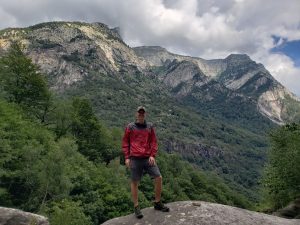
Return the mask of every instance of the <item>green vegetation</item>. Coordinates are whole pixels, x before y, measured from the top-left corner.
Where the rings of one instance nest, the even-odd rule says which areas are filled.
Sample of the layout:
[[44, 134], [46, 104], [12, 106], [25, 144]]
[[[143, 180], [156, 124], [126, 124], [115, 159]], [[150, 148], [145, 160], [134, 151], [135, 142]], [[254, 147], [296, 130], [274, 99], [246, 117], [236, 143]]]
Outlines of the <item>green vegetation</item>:
[[[22, 52], [20, 46], [16, 43], [8, 53], [1, 58], [0, 69], [0, 156], [0, 198], [1, 206], [14, 207], [48, 216], [52, 225], [98, 224], [113, 217], [124, 215], [132, 212], [129, 184], [129, 171], [119, 163], [119, 153], [122, 130], [115, 128], [108, 128], [98, 119], [90, 101], [85, 98], [74, 98], [60, 99], [50, 93], [44, 77], [32, 63]], [[244, 197], [226, 185], [222, 179], [211, 173], [205, 173], [180, 159], [179, 155], [160, 152], [157, 160], [164, 178], [164, 188], [163, 197], [166, 202], [181, 200], [204, 200], [239, 206], [245, 208], [251, 207], [251, 203]], [[140, 202], [142, 207], [150, 206], [153, 199], [153, 183], [149, 177], [145, 177], [141, 183]], [[113, 100], [98, 95], [99, 102]], [[121, 93], [126, 94], [127, 90], [121, 89]]]
[[298, 197], [300, 197], [300, 178], [299, 174], [300, 168], [300, 124], [293, 123], [284, 126], [275, 130], [271, 134], [271, 148], [269, 152], [269, 161], [267, 166], [265, 170], [265, 174], [263, 182], [266, 189], [265, 191], [266, 197], [266, 204], [274, 210], [281, 208], [287, 205], [289, 202], [294, 200]]
[[[291, 123], [296, 121], [297, 122], [299, 123], [300, 121], [300, 108], [299, 104], [295, 104], [294, 101], [290, 96], [286, 95], [284, 101], [285, 106], [286, 104], [286, 110], [285, 110], [283, 115], [283, 119], [287, 120]], [[289, 121], [288, 119], [289, 117]]]
[[9, 52], [6, 56], [2, 57], [0, 62], [1, 70], [1, 78], [0, 80], [1, 88], [5, 94], [7, 100], [18, 104], [32, 115], [38, 119], [42, 122], [44, 122], [49, 109], [51, 95], [48, 89], [46, 81], [42, 74], [38, 73], [38, 69], [31, 61], [31, 59], [27, 58], [22, 52], [22, 48], [20, 44], [16, 42], [13, 42]]

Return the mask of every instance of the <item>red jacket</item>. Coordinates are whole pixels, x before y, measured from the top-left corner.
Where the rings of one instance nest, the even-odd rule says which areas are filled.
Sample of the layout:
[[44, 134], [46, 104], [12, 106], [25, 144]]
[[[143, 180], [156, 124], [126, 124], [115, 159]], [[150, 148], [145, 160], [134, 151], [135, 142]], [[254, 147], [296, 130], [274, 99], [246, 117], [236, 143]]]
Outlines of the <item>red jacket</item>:
[[158, 149], [157, 141], [155, 131], [153, 125], [150, 123], [146, 123], [143, 125], [135, 123], [129, 123], [125, 129], [125, 132], [122, 141], [122, 149], [125, 156], [125, 159], [127, 159], [131, 156], [138, 157], [151, 157], [149, 156], [155, 157], [156, 154]]

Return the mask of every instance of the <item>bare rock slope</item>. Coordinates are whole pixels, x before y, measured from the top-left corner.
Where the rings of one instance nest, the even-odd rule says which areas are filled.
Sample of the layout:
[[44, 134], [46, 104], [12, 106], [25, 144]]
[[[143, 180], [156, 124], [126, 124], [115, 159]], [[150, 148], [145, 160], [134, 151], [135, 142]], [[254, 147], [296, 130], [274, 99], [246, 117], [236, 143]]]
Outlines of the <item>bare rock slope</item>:
[[163, 213], [155, 210], [151, 207], [142, 210], [144, 217], [140, 220], [135, 218], [133, 214], [126, 216], [113, 219], [105, 222], [103, 225], [174, 225], [181, 225], [185, 224], [192, 225], [300, 225], [300, 220], [296, 219], [286, 219], [274, 216], [251, 211], [230, 206], [212, 203], [196, 201], [184, 201], [180, 202], [175, 202], [167, 204], [171, 210], [169, 213]]

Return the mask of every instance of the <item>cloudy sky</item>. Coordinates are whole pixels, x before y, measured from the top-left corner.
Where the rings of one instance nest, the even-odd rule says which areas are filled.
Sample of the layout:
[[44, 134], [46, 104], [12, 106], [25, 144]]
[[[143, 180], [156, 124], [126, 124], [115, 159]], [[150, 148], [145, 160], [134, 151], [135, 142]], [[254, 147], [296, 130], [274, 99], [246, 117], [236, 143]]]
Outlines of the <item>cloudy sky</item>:
[[123, 38], [130, 46], [149, 45], [158, 45], [166, 48], [170, 51], [181, 54], [201, 57], [205, 59], [224, 58], [232, 53], [246, 53], [254, 60], [264, 64], [274, 77], [289, 89], [300, 97], [300, 0], [186, 0], [0, 0], [0, 29], [11, 27], [22, 27], [36, 24], [41, 22], [62, 20], [71, 21], [101, 22], [113, 27], [120, 27]]

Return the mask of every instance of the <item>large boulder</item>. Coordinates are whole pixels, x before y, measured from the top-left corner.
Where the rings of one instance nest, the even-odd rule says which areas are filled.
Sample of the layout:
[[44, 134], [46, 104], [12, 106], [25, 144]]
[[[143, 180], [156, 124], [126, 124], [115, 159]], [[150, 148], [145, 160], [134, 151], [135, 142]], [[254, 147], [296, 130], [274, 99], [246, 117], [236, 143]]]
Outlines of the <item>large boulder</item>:
[[300, 198], [297, 199], [289, 204], [289, 205], [282, 209], [281, 209], [274, 213], [274, 215], [280, 216], [282, 217], [292, 219], [290, 218], [300, 219]]
[[9, 208], [0, 207], [0, 225], [49, 225], [47, 218], [42, 216], [30, 213], [15, 209]]
[[153, 208], [147, 208], [142, 210], [144, 217], [141, 219], [136, 219], [133, 214], [126, 216], [112, 219], [102, 224], [105, 225], [185, 225], [183, 224], [192, 225], [300, 225], [300, 220], [296, 219], [291, 219], [291, 220], [269, 215], [229, 206], [225, 205], [196, 201], [184, 201], [180, 202], [175, 202], [167, 204], [170, 208], [170, 212], [166, 213], [154, 210]]

